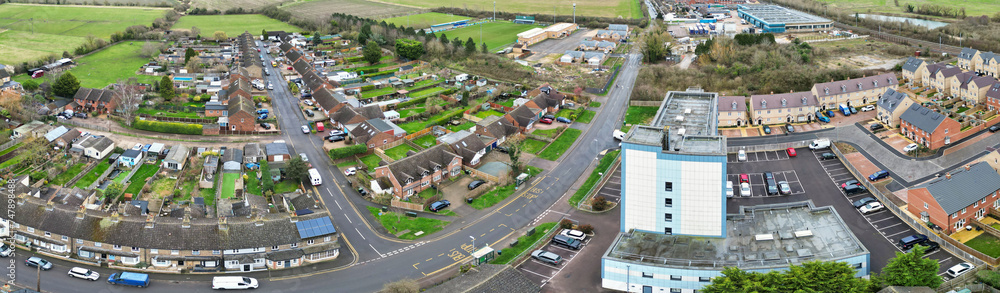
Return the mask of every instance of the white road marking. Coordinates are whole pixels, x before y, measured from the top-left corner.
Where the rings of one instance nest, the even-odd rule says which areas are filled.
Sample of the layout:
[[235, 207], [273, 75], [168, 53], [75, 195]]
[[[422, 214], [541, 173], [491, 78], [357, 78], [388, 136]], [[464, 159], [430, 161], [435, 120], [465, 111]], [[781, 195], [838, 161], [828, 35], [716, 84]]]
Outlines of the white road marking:
[[380, 255], [380, 257], [384, 257], [386, 256], [381, 253], [376, 249], [369, 243], [369, 245], [374, 251]]
[[360, 231], [355, 227], [356, 232], [364, 239], [362, 240], [366, 240], [366, 239]]

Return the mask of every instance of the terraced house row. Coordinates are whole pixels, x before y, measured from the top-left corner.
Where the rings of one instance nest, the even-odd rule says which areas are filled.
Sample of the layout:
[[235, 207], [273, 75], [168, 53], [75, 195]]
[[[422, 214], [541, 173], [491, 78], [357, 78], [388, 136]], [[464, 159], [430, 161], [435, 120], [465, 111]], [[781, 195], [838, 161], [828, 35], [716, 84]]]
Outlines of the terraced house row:
[[991, 94], [992, 89], [997, 82], [994, 73], [981, 71], [982, 67], [977, 67], [976, 62], [983, 54], [977, 52], [973, 57], [963, 59], [962, 55], [966, 55], [968, 48], [960, 55], [958, 67], [944, 62], [938, 63], [931, 63], [911, 56], [902, 66], [902, 75], [908, 84], [928, 87], [943, 95], [962, 99], [968, 108], [987, 103]]

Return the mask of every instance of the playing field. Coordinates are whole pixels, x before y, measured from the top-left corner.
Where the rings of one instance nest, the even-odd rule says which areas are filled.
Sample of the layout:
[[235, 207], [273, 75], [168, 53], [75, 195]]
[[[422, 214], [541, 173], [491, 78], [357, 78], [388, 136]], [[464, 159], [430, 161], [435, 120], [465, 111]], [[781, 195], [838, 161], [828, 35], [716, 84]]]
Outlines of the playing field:
[[118, 78], [126, 79], [130, 77], [137, 77], [140, 82], [149, 83], [159, 81], [159, 78], [152, 76], [135, 74], [143, 64], [149, 62], [149, 59], [138, 56], [144, 42], [123, 42], [106, 48], [102, 50], [84, 57], [74, 60], [78, 65], [70, 70], [78, 79], [82, 87], [99, 88], [103, 88], [111, 83], [115, 83]]
[[828, 3], [830, 8], [864, 13], [867, 12], [887, 12], [892, 13], [907, 14], [905, 10], [906, 4], [917, 6], [928, 4], [956, 8], [965, 8], [967, 16], [992, 15], [1000, 11], [1000, 1], [994, 0], [965, 0], [961, 1], [947, 0], [913, 0], [899, 1], [900, 7], [896, 6], [894, 1], [888, 0], [818, 0], [819, 2]]
[[[573, 4], [576, 3], [576, 15], [610, 17], [641, 18], [642, 12], [638, 10], [635, 0], [556, 0], [546, 1], [524, 0], [512, 0], [508, 1], [496, 1], [496, 11], [518, 12], [534, 14], [544, 14], [573, 15]], [[460, 1], [438, 0], [384, 0], [384, 2], [428, 8], [445, 7], [451, 7], [466, 8], [474, 10], [493, 11], [494, 0], [474, 0]]]
[[[514, 43], [517, 39], [517, 34], [539, 26], [522, 24], [516, 24], [509, 22], [497, 21], [483, 24], [481, 29], [482, 33], [482, 40], [485, 41], [490, 51], [495, 51], [500, 49], [507, 45]], [[443, 32], [447, 37], [450, 41], [457, 37], [464, 42], [471, 36], [476, 43], [478, 51], [480, 44], [480, 25], [476, 25], [457, 29], [435, 33], [439, 36]]]
[[[294, 15], [302, 18], [326, 22], [332, 13], [342, 13], [366, 18], [379, 19], [401, 16], [416, 13], [425, 12], [421, 9], [396, 5], [380, 1], [354, 0], [300, 0], [290, 3], [285, 3], [279, 8], [290, 12]], [[246, 0], [232, 0], [235, 1], [248, 1]]]
[[36, 60], [52, 54], [60, 57], [63, 51], [71, 51], [83, 44], [87, 35], [106, 39], [114, 32], [123, 31], [130, 25], [150, 25], [155, 19], [163, 16], [166, 10], [161, 8], [117, 7], [87, 7], [13, 4], [8, 3], [0, 6], [0, 63], [9, 64], [19, 64], [23, 62]]
[[398, 26], [418, 28], [427, 28], [433, 25], [463, 20], [472, 20], [468, 17], [457, 15], [453, 15], [431, 12], [429, 13], [425, 13], [405, 16], [383, 19], [386, 23], [395, 24]]
[[197, 27], [203, 36], [210, 36], [217, 31], [224, 31], [229, 37], [234, 37], [246, 31], [258, 36], [262, 30], [277, 30], [289, 32], [299, 32], [301, 29], [283, 22], [262, 15], [254, 14], [245, 14], [243, 15], [201, 15], [183, 16], [171, 29], [178, 29], [189, 30], [193, 27]]

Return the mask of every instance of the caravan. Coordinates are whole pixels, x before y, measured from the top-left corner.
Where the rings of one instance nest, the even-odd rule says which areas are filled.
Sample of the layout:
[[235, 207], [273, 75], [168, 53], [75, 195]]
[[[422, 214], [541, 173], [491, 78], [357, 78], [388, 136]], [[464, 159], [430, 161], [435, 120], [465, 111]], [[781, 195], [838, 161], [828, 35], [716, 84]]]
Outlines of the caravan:
[[312, 181], [312, 185], [317, 186], [322, 184], [322, 180], [320, 175], [317, 169], [313, 168], [312, 168], [308, 170], [308, 173], [311, 183]]

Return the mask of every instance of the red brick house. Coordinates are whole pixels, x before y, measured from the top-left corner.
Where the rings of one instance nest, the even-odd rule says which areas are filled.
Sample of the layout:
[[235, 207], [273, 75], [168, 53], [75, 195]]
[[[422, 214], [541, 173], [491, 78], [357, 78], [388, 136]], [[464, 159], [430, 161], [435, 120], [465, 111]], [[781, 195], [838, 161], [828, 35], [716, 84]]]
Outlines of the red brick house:
[[987, 214], [989, 208], [997, 208], [1000, 204], [998, 200], [998, 191], [1000, 191], [1000, 176], [987, 162], [980, 162], [951, 172], [943, 176], [924, 184], [919, 185], [909, 189], [908, 194], [909, 203], [907, 208], [909, 212], [920, 217], [921, 221], [933, 223], [949, 234], [969, 225], [972, 219], [982, 218]]
[[986, 105], [988, 110], [992, 111], [1000, 109], [1000, 83], [994, 83], [986, 92], [985, 97], [986, 95]]
[[370, 119], [385, 119], [384, 114], [379, 107], [373, 105], [362, 107], [357, 107], [346, 105], [341, 107], [337, 110], [328, 116], [335, 127], [342, 128], [348, 125], [357, 124]]
[[230, 103], [228, 104], [227, 113], [227, 121], [226, 128], [232, 131], [254, 131], [256, 125], [255, 106], [249, 100], [241, 99], [235, 99]]
[[375, 168], [375, 178], [386, 177], [392, 185], [394, 196], [399, 197], [406, 197], [417, 193], [452, 176], [458, 176], [461, 172], [462, 157], [452, 152], [447, 145], [440, 144], [412, 155], [383, 166]]
[[76, 111], [91, 112], [110, 113], [114, 111], [117, 105], [119, 99], [113, 91], [107, 90], [87, 88], [80, 87], [74, 97], [74, 102], [77, 104]]
[[942, 114], [915, 103], [910, 106], [900, 117], [900, 130], [901, 134], [915, 142], [931, 149], [937, 149], [951, 143], [953, 137], [957, 137], [962, 127], [960, 123]]
[[369, 149], [379, 147], [403, 138], [406, 136], [406, 131], [391, 123], [380, 119], [369, 119], [356, 125], [349, 132], [356, 144], [365, 144]]
[[230, 72], [230, 82], [231, 82], [238, 79], [238, 80], [242, 80], [245, 82], [250, 82], [251, 78], [251, 77], [247, 69], [242, 67], [238, 67], [238, 68]]
[[223, 104], [227, 104], [231, 103], [233, 98], [238, 97], [242, 98], [252, 103], [252, 94], [251, 94], [253, 90], [249, 82], [245, 81], [241, 79], [232, 79], [228, 88], [227, 87], [224, 91], [220, 91], [220, 94], [225, 93], [225, 98], [220, 96], [220, 100]]

